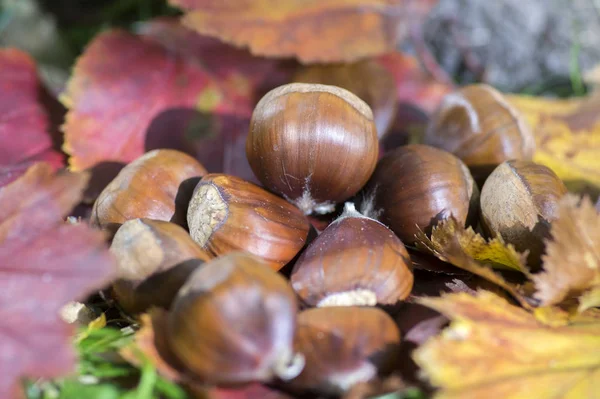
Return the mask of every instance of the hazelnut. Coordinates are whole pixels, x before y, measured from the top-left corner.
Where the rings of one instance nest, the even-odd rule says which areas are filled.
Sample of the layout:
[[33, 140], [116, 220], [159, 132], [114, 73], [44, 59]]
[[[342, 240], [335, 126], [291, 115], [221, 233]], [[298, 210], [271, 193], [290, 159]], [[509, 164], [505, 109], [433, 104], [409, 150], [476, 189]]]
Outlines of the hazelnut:
[[260, 259], [247, 253], [235, 252], [215, 259], [193, 272], [175, 299], [167, 320], [167, 339], [174, 355], [195, 375], [208, 384], [238, 384], [255, 381], [266, 382], [277, 378], [287, 380], [296, 377], [304, 366], [304, 357], [293, 351], [293, 339], [296, 322], [297, 305], [294, 293], [286, 280]]
[[378, 140], [372, 112], [369, 106], [355, 95], [344, 89], [333, 86], [314, 84], [294, 83], [279, 87], [269, 92], [259, 101], [252, 115], [246, 149], [247, 156], [252, 170], [265, 187], [281, 195], [299, 207], [305, 214], [316, 213], [324, 214], [334, 211], [336, 203], [340, 203], [357, 193], [367, 181], [374, 170], [378, 155]]
[[147, 219], [134, 219], [125, 222], [116, 233], [109, 249], [116, 259], [119, 278], [113, 285], [113, 292], [120, 305], [127, 311], [133, 313], [143, 312], [152, 306], [168, 308], [180, 287], [184, 284], [188, 276], [194, 269], [210, 259], [210, 255], [191, 239], [187, 231], [180, 226], [169, 222]]
[[507, 161], [498, 166], [487, 179], [481, 191], [481, 220], [484, 231], [491, 236], [499, 235], [508, 243], [513, 244], [518, 251], [529, 250], [528, 263], [532, 266], [539, 266], [544, 248], [544, 239], [549, 238], [550, 230], [550, 223], [557, 218], [558, 201], [568, 192], [565, 185], [553, 171], [547, 167], [528, 161]]
[[208, 174], [197, 184], [189, 205], [187, 218], [191, 237], [200, 245], [215, 255], [221, 255], [238, 250], [246, 251], [262, 258], [277, 270], [293, 259], [306, 243], [310, 225], [307, 219], [297, 207], [256, 185], [236, 177], [222, 174]]
[[535, 144], [533, 134], [520, 112], [509, 103], [500, 92], [488, 85], [482, 84], [473, 84], [445, 96], [436, 112], [432, 117], [425, 133], [423, 143], [440, 148], [452, 153], [461, 159], [470, 169], [477, 181], [482, 183], [495, 167], [505, 161], [516, 159], [530, 160], [534, 154]]
[[344, 213], [324, 230], [306, 249], [295, 264], [291, 277], [292, 286], [303, 302], [310, 306], [373, 306], [377, 304], [393, 305], [409, 296], [413, 283], [412, 266], [409, 255], [403, 244], [392, 231], [379, 222], [364, 216], [355, 210], [353, 203], [346, 203]]
[[374, 60], [363, 60], [358, 62], [345, 64], [328, 64], [312, 65], [301, 68], [294, 77], [294, 81], [305, 83], [314, 83], [332, 85], [343, 88], [353, 93], [366, 102], [372, 110], [377, 130], [378, 137], [383, 137], [389, 129], [396, 113], [397, 101], [396, 85], [393, 77], [388, 70]]
[[367, 200], [363, 205], [364, 213], [377, 215], [379, 220], [390, 227], [405, 244], [412, 245], [415, 241], [415, 235], [420, 229], [428, 233], [439, 221], [452, 215], [463, 224], [475, 224], [478, 210], [479, 191], [468, 169], [463, 162], [451, 153], [429, 146], [417, 144], [413, 144], [400, 147], [388, 153], [380, 160], [374, 173], [365, 190]]
[[304, 355], [306, 363], [302, 373], [289, 383], [292, 388], [319, 392], [325, 394], [339, 395], [344, 393], [357, 383], [369, 381], [381, 374], [389, 373], [396, 364], [400, 340], [400, 332], [392, 318], [379, 308], [342, 307], [327, 307], [305, 310], [298, 315], [298, 325], [294, 342], [296, 350]]
[[92, 225], [106, 229], [113, 233], [127, 220], [139, 218], [148, 218], [157, 220], [172, 221], [185, 227], [185, 211], [193, 188], [201, 176], [207, 173], [204, 167], [192, 157], [179, 151], [167, 149], [160, 149], [148, 152], [124, 167], [112, 181], [101, 193], [93, 205], [91, 220]]

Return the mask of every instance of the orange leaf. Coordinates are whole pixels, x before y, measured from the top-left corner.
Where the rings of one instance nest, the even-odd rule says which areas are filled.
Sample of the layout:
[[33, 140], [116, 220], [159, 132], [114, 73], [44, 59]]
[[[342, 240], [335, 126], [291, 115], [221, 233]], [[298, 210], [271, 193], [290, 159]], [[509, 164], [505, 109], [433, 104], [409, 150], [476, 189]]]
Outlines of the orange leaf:
[[295, 57], [303, 63], [318, 62], [346, 62], [394, 51], [400, 41], [407, 33], [411, 24], [419, 23], [438, 0], [257, 0], [231, 0], [220, 2], [209, 0], [169, 0], [172, 4], [185, 10], [184, 23], [203, 34], [211, 35], [238, 46], [249, 47], [254, 54], [281, 57]]

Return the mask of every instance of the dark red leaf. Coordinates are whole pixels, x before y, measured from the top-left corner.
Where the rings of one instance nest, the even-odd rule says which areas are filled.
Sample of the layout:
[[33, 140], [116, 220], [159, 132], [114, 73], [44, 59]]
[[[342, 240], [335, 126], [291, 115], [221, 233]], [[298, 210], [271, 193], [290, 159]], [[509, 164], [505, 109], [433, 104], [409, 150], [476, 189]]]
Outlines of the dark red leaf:
[[113, 277], [114, 266], [105, 244], [103, 234], [84, 225], [69, 225], [63, 222], [63, 217], [79, 202], [88, 179], [87, 175], [67, 172], [55, 175], [48, 164], [41, 163], [33, 166], [18, 180], [0, 189], [0, 354], [0, 397], [9, 398], [16, 388], [17, 379], [22, 376], [53, 377], [70, 370], [74, 364], [70, 329], [59, 317], [59, 309], [70, 300], [81, 299], [90, 292], [103, 286]]
[[[130, 162], [148, 150], [160, 147], [176, 148], [198, 157], [211, 171], [237, 174], [240, 167], [242, 177], [247, 177], [246, 165], [238, 166], [240, 156], [240, 143], [245, 141], [249, 117], [262, 84], [285, 79], [286, 74], [275, 62], [251, 56], [246, 52], [228, 47], [211, 39], [199, 35], [170, 20], [162, 19], [142, 25], [137, 36], [117, 29], [109, 31], [96, 37], [79, 59], [63, 99], [69, 110], [64, 128], [65, 134], [65, 149], [71, 154], [70, 165], [75, 170], [85, 169], [104, 162]], [[221, 164], [213, 166], [217, 158]]]
[[49, 119], [39, 99], [41, 89], [34, 61], [26, 54], [16, 49], [0, 49], [0, 187], [12, 182], [24, 173], [33, 164], [40, 161], [45, 161], [55, 168], [63, 167], [63, 156], [52, 148], [53, 143], [49, 131]]

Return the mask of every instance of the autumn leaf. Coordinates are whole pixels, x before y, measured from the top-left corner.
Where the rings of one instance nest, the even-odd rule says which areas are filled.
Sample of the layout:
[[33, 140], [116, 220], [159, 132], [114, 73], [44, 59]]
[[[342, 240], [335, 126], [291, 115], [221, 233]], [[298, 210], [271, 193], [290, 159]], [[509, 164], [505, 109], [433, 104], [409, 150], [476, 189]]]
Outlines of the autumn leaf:
[[319, 62], [348, 62], [396, 50], [400, 40], [407, 35], [410, 25], [420, 23], [438, 0], [259, 0], [255, 1], [235, 0], [220, 2], [209, 0], [170, 0], [170, 3], [185, 10], [184, 23], [203, 34], [214, 36], [238, 46], [248, 47], [255, 54], [280, 57], [294, 57], [304, 63]]
[[600, 305], [600, 217], [589, 198], [585, 197], [581, 199], [574, 195], [566, 195], [559, 204], [558, 217], [551, 225], [551, 240], [547, 241], [546, 248], [546, 253], [543, 257], [544, 271], [533, 276], [537, 291], [535, 295], [544, 305], [551, 305], [559, 303], [565, 299], [583, 294], [580, 304], [581, 310]]
[[[460, 230], [459, 224], [452, 215], [447, 221], [441, 223], [441, 229], [433, 229], [431, 239], [422, 231], [416, 235], [417, 246], [442, 260], [462, 269], [466, 270], [487, 280], [502, 288], [512, 295], [523, 306], [527, 308], [531, 307], [530, 299], [524, 295], [518, 286], [509, 282], [501, 275], [493, 271], [491, 264], [485, 262], [495, 262], [494, 259], [503, 261], [514, 266], [521, 265], [521, 271], [527, 272], [523, 265], [524, 256], [510, 250], [510, 247], [503, 247], [500, 241], [487, 245], [482, 244], [480, 240], [474, 238], [467, 230], [463, 229], [463, 235], [455, 233]], [[470, 240], [475, 240], [475, 244], [480, 243], [469, 250]], [[470, 250], [474, 255], [479, 256], [484, 260], [475, 260], [469, 252]]]
[[527, 254], [517, 252], [513, 245], [505, 243], [501, 237], [491, 239], [487, 240], [473, 230], [472, 227], [465, 228], [454, 218], [449, 218], [442, 221], [432, 228], [431, 240], [436, 247], [442, 248], [446, 247], [451, 240], [457, 240], [460, 246], [465, 253], [475, 260], [489, 265], [496, 268], [514, 270], [527, 274], [529, 273], [525, 266], [526, 262]]
[[48, 116], [39, 99], [41, 89], [34, 61], [26, 54], [16, 49], [0, 49], [0, 187], [12, 182], [24, 173], [33, 164], [40, 161], [45, 161], [55, 168], [63, 167], [63, 156], [52, 148], [52, 140], [48, 131], [49, 127]]
[[440, 389], [435, 398], [484, 398], [531, 399], [559, 398], [564, 399], [597, 398], [599, 394], [600, 378], [600, 318], [547, 325], [528, 312], [487, 291], [479, 291], [476, 296], [463, 293], [445, 295], [439, 298], [424, 298], [419, 302], [442, 313], [452, 320], [451, 325], [438, 336], [428, 341], [413, 353], [413, 357], [431, 383]]
[[87, 294], [109, 282], [114, 275], [113, 262], [104, 243], [104, 235], [82, 224], [71, 225], [64, 223], [63, 218], [79, 201], [88, 179], [86, 174], [68, 173], [53, 174], [51, 165], [40, 163], [29, 168], [25, 174], [12, 183], [0, 189], [0, 296], [0, 398], [12, 398], [18, 388], [18, 379], [23, 376], [40, 377], [53, 377], [72, 370], [74, 358], [71, 337], [73, 328], [60, 319], [59, 310], [69, 301], [83, 298]]
[[596, 193], [600, 191], [600, 128], [600, 94], [596, 93], [584, 98], [556, 99], [510, 95], [509, 100], [517, 109], [521, 111], [534, 132], [536, 143], [536, 151], [534, 155], [534, 161], [549, 167], [562, 179], [570, 190], [582, 192], [588, 191]]
[[[72, 170], [81, 170], [106, 162], [129, 162], [151, 149], [161, 147], [181, 149], [192, 155], [209, 151], [217, 155], [229, 154], [238, 143], [232, 133], [219, 137], [222, 126], [246, 126], [254, 104], [257, 86], [273, 72], [274, 62], [255, 58], [244, 52], [219, 44], [213, 39], [204, 38], [170, 20], [160, 20], [142, 25], [138, 36], [121, 30], [111, 30], [97, 36], [78, 60], [62, 101], [69, 109], [64, 127], [65, 139], [64, 149], [72, 156], [69, 161]], [[203, 139], [223, 141], [223, 152], [214, 148], [207, 149]], [[235, 135], [247, 134], [247, 129], [236, 127]], [[234, 122], [226, 121], [230, 116]]]

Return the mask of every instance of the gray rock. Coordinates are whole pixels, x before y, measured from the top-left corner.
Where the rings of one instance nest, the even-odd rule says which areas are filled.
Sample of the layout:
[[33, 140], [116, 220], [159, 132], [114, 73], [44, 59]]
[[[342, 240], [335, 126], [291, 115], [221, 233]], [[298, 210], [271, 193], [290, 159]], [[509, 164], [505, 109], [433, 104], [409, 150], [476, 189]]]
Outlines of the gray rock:
[[518, 91], [535, 84], [557, 77], [570, 77], [572, 72], [582, 73], [600, 63], [600, 0], [441, 0], [424, 26], [425, 40], [443, 68], [451, 75], [464, 82], [480, 79], [504, 90]]

